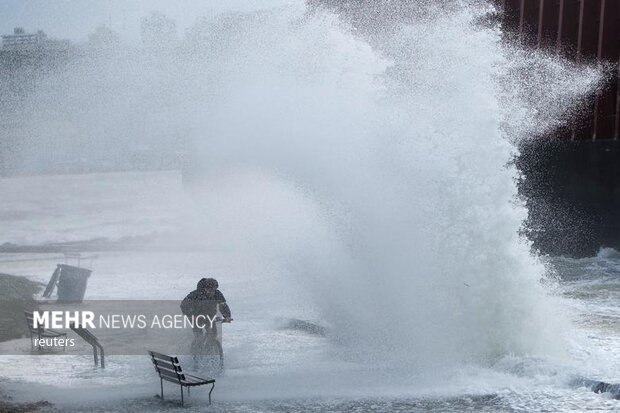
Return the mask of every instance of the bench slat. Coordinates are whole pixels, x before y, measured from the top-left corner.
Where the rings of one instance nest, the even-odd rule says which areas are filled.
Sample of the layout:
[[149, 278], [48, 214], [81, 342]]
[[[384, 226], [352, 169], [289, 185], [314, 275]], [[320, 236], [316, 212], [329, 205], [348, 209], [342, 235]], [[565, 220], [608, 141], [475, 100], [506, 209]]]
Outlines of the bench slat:
[[176, 364], [180, 363], [179, 362], [177, 358], [178, 357], [173, 357], [169, 356], [159, 353], [153, 351], [149, 351], [150, 355], [155, 359], [159, 359]]
[[48, 329], [46, 330], [42, 330], [38, 333], [43, 337], [54, 337], [65, 336], [68, 334], [61, 332], [60, 332], [53, 330]]
[[206, 379], [200, 380], [190, 379], [186, 378], [183, 382], [182, 380], [182, 385], [187, 386], [196, 386], [213, 383], [216, 381], [213, 379]]
[[40, 326], [36, 328], [32, 326], [34, 326], [34, 316], [32, 312], [27, 312], [25, 311], [24, 313], [26, 317], [28, 327], [29, 331], [33, 333], [37, 333], [43, 330], [43, 327]]
[[180, 383], [178, 379], [168, 378], [170, 377], [164, 376], [160, 376], [161, 379], [166, 381], [174, 383], [178, 385], [180, 385]]
[[190, 380], [208, 382], [215, 382], [215, 379], [209, 378], [211, 377], [205, 378], [187, 374], [185, 374], [186, 378], [186, 380]]
[[81, 335], [85, 340], [97, 340], [95, 336], [89, 331], [85, 329], [81, 328], [77, 328], [73, 330], [75, 331]]
[[185, 379], [184, 375], [183, 374], [179, 374], [175, 372], [169, 370], [157, 368], [156, 370], [161, 377], [164, 378], [164, 376], [176, 380], [176, 382], [179, 382]]
[[153, 364], [158, 367], [162, 367], [173, 371], [180, 372], [182, 371], [181, 367], [178, 365], [156, 359], [152, 359]]
[[159, 367], [160, 366], [155, 366], [155, 370], [159, 373], [161, 371], [178, 377], [179, 373], [173, 370], [171, 370]]
[[158, 371], [168, 372], [172, 374], [178, 375], [179, 374], [183, 374], [176, 371], [177, 370], [172, 370], [161, 366], [155, 365], [154, 366], [155, 370]]

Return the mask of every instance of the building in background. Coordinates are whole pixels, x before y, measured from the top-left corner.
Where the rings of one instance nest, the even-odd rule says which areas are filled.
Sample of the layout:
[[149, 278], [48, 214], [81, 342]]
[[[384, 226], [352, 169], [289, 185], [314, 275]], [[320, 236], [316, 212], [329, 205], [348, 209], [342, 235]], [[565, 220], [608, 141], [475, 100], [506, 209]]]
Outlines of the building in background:
[[60, 73], [78, 54], [78, 49], [68, 40], [61, 40], [48, 37], [41, 29], [33, 33], [28, 33], [22, 28], [18, 27], [14, 29], [13, 33], [2, 35], [2, 45], [0, 49], [0, 177], [20, 172], [24, 163], [21, 155], [27, 148], [32, 147], [30, 126], [33, 116], [33, 107], [28, 103], [41, 83], [41, 79], [54, 73]]
[[41, 30], [39, 30], [33, 34], [26, 33], [24, 29], [19, 27], [14, 29], [14, 33], [10, 35], [2, 35], [2, 48], [6, 50], [17, 50], [37, 48], [44, 47], [48, 41], [47, 35]]

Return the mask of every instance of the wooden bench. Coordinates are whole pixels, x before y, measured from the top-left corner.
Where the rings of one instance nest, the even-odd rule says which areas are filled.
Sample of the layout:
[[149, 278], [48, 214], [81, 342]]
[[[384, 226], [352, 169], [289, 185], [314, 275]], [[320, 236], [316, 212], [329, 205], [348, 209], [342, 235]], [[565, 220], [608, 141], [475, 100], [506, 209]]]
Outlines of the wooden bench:
[[183, 387], [187, 387], [188, 396], [189, 396], [191, 387], [199, 386], [208, 384], [212, 384], [209, 394], [209, 404], [211, 404], [211, 394], [214, 388], [215, 383], [215, 379], [207, 378], [202, 378], [184, 373], [183, 372], [177, 357], [173, 357], [152, 351], [149, 351], [154, 367], [160, 378], [161, 394], [161, 399], [164, 400], [163, 389], [163, 381], [165, 380], [180, 385], [181, 389], [181, 403], [183, 407], [184, 405]]
[[[35, 337], [39, 340], [46, 338], [57, 338], [61, 337], [65, 339], [65, 345], [62, 349], [66, 350], [66, 340], [67, 334], [50, 329], [46, 329], [42, 326], [34, 327], [34, 316], [32, 312], [25, 311], [26, 320], [30, 334], [31, 344], [31, 348], [34, 349], [34, 339]], [[39, 341], [38, 346], [39, 350], [43, 349], [42, 348]]]

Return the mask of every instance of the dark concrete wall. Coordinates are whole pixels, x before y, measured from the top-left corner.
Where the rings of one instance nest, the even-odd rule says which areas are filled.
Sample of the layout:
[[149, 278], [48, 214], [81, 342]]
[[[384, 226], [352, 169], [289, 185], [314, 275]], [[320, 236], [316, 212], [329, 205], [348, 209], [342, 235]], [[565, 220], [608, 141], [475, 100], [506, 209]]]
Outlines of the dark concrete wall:
[[580, 141], [553, 141], [543, 139], [522, 144], [521, 154], [515, 162], [522, 173], [519, 189], [529, 209], [529, 218], [524, 227], [524, 232], [534, 243], [534, 247], [543, 253], [554, 255], [589, 256], [596, 254], [600, 247], [607, 246], [620, 248], [620, 141], [614, 140]]
[[523, 230], [539, 251], [554, 255], [586, 256], [595, 254], [601, 246], [620, 247], [620, 144], [618, 140], [620, 131], [620, 78], [618, 68], [620, 49], [620, 0], [495, 0], [502, 12], [502, 22], [507, 38], [530, 48], [540, 48], [581, 64], [605, 63], [611, 66], [610, 76], [603, 89], [587, 103], [579, 117], [572, 120], [571, 124], [547, 136], [522, 144], [522, 154], [516, 161], [522, 173], [520, 192], [525, 199], [529, 210], [529, 218]]

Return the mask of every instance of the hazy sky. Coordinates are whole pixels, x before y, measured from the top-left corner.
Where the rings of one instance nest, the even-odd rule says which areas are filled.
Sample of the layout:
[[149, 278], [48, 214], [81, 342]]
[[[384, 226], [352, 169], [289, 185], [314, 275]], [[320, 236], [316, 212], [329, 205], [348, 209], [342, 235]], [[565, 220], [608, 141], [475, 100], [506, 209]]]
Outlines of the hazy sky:
[[140, 20], [154, 11], [160, 11], [176, 21], [179, 33], [192, 24], [198, 17], [226, 10], [252, 10], [289, 3], [293, 0], [0, 0], [0, 34], [11, 34], [14, 27], [22, 27], [29, 33], [40, 29], [45, 31], [49, 37], [79, 41], [86, 41], [88, 35], [98, 26], [105, 25], [122, 34], [125, 39], [138, 40], [140, 31]]

